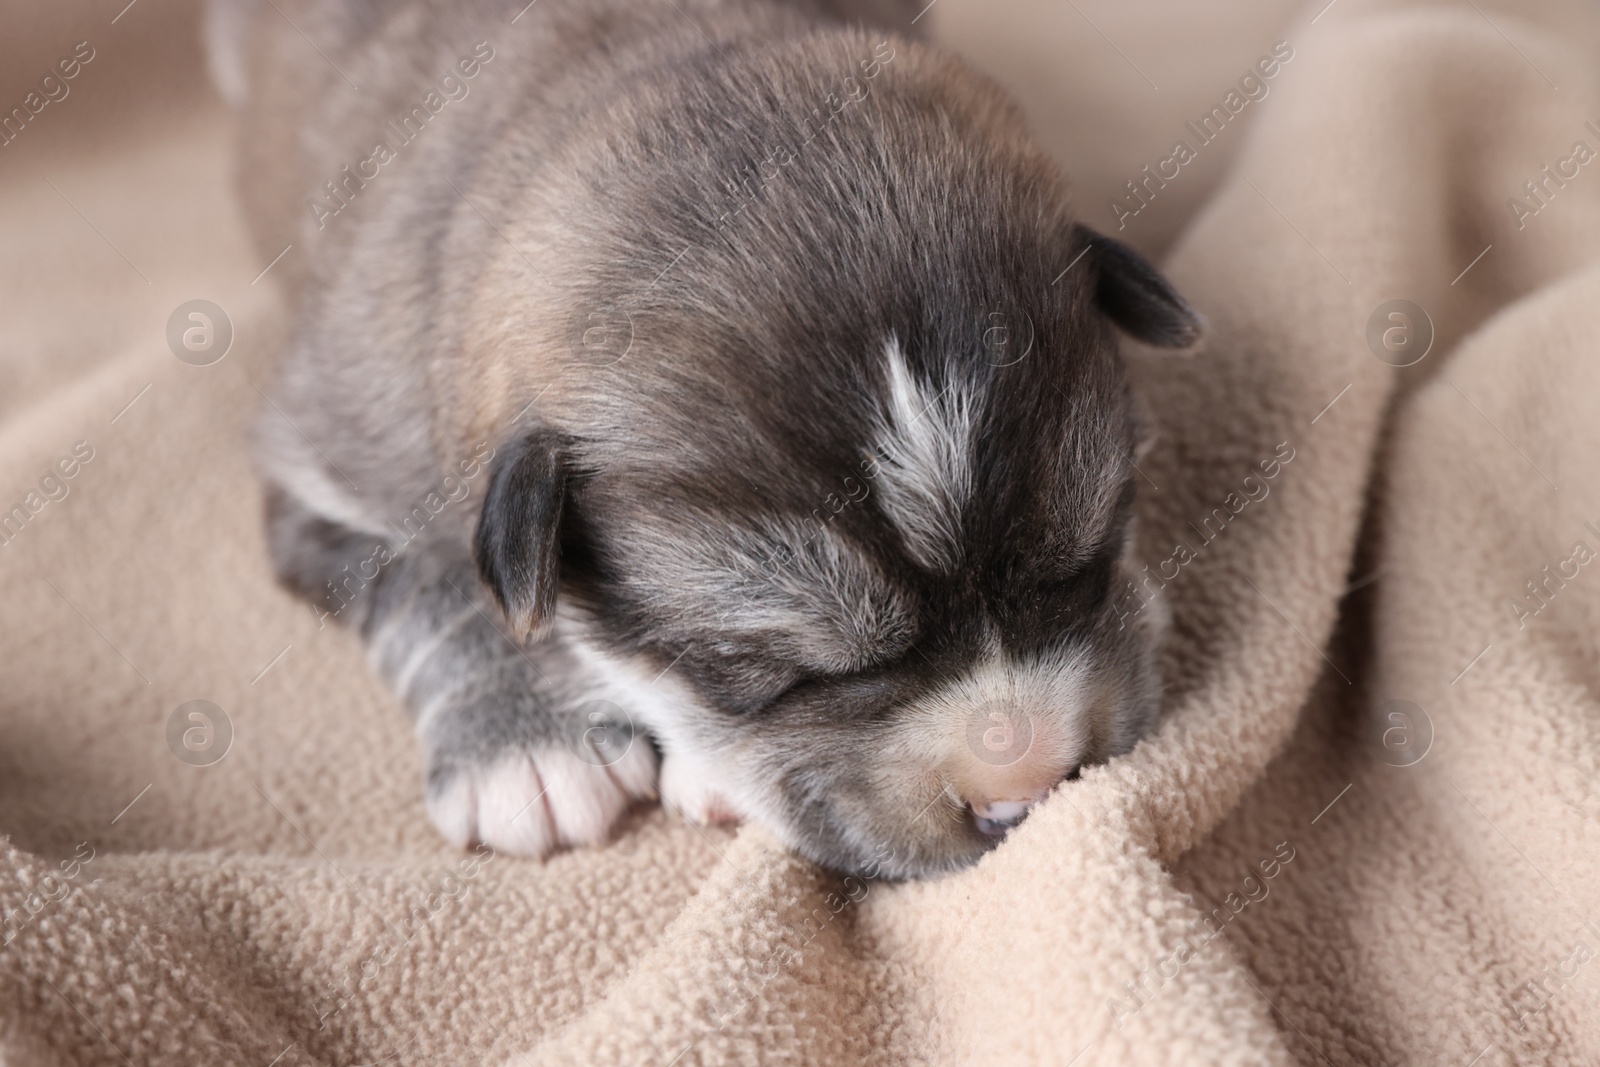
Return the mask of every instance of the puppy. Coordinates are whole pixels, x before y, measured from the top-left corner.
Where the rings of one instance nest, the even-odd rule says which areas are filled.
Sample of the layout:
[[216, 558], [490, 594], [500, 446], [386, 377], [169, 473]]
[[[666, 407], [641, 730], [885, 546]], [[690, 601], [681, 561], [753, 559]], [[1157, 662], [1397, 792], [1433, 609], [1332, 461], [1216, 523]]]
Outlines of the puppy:
[[911, 878], [969, 865], [1061, 781], [1132, 746], [1157, 718], [1156, 611], [1126, 617], [1114, 606], [1132, 578], [1135, 421], [1113, 326], [1153, 346], [1188, 346], [1199, 334], [1197, 314], [1134, 252], [1073, 222], [1065, 184], [1000, 90], [952, 56], [898, 32], [918, 7], [769, 0], [590, 0], [586, 2], [231, 0], [214, 11], [211, 34], [216, 79], [239, 108], [241, 186], [263, 257], [276, 257], [297, 318], [258, 432], [272, 555], [283, 582], [362, 635], [372, 664], [408, 710], [425, 753], [427, 811], [445, 837], [531, 855], [602, 840], [631, 799], [653, 795], [692, 819], [755, 819], [825, 866]]

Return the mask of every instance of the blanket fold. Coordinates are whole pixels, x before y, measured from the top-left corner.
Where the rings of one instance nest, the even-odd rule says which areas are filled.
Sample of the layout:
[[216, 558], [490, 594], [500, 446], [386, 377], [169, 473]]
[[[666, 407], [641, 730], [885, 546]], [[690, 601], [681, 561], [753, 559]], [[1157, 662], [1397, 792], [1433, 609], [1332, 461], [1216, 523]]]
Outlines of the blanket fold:
[[[650, 808], [630, 814], [611, 845], [536, 862], [445, 845], [426, 821], [413, 742], [351, 635], [326, 626], [272, 583], [246, 436], [285, 318], [229, 194], [227, 118], [193, 71], [163, 59], [195, 36], [192, 7], [104, 12], [73, 4], [10, 46], [0, 89], [19, 102], [78, 39], [93, 39], [97, 57], [0, 152], [0, 209], [14, 253], [0, 268], [10, 294], [0, 433], [0, 1063], [338, 1065], [372, 1063], [641, 1064], [850, 1063], [1123, 1064], [1586, 1064], [1600, 1053], [1600, 358], [1600, 15], [1572, 2], [1317, 0], [1286, 27], [1247, 3], [1210, 13], [1232, 52], [1164, 71], [1191, 14], [1175, 1], [1084, 5], [1059, 58], [1063, 80], [1079, 58], [1142, 101], [1059, 121], [1104, 162], [1079, 185], [1085, 222], [1155, 250], [1161, 217], [1126, 208], [1143, 163], [1197, 151], [1204, 166], [1142, 189], [1193, 206], [1164, 266], [1210, 325], [1192, 354], [1128, 353], [1156, 440], [1139, 460], [1142, 581], [1122, 602], [1131, 617], [1159, 593], [1173, 609], [1162, 726], [1135, 751], [1060, 789], [974, 869], [933, 882], [897, 884], [818, 871], [755, 829], [693, 828]], [[947, 0], [929, 16], [953, 44], [992, 58], [1027, 33], [1037, 0], [1007, 0], [993, 21], [975, 1]], [[223, 311], [232, 345], [210, 364], [176, 352], [169, 319], [201, 298]], [[1280, 41], [1291, 54], [1263, 95], [1229, 109], [1239, 70]], [[1193, 123], [1217, 106], [1229, 117], [1215, 141], [1196, 142]]]

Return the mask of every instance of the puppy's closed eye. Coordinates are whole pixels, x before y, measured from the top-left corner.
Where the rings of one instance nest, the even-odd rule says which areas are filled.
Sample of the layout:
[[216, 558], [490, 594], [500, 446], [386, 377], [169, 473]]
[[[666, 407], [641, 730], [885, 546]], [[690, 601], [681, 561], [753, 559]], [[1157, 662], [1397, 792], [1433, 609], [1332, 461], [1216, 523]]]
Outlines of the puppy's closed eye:
[[[707, 646], [720, 642], [728, 658], [773, 665], [766, 669], [819, 674], [853, 671], [906, 649], [914, 632], [913, 607], [903, 589], [888, 581], [875, 559], [862, 545], [830, 528], [814, 531], [795, 519], [771, 515], [720, 519], [700, 505], [664, 517], [645, 507], [636, 528], [616, 533], [603, 547], [606, 557], [630, 562], [615, 566], [629, 610], [672, 608], [672, 630], [655, 635], [667, 644]], [[703, 537], [702, 530], [718, 530], [716, 537]]]
[[719, 692], [721, 705], [734, 714], [743, 715], [757, 713], [783, 697], [803, 681], [806, 676], [790, 664], [784, 663], [767, 649], [736, 641], [718, 640], [700, 648], [692, 646], [679, 661], [676, 669], [686, 674], [692, 673], [700, 679], [701, 684]]

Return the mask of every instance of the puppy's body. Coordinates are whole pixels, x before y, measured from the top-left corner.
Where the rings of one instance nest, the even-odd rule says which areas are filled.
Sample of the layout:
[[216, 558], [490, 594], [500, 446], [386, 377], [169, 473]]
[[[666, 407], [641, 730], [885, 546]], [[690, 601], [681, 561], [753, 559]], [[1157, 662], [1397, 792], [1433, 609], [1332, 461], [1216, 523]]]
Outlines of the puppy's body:
[[429, 811], [446, 835], [532, 853], [601, 838], [629, 798], [652, 789], [658, 744], [665, 798], [694, 817], [756, 817], [821, 863], [910, 875], [968, 863], [1064, 775], [1130, 747], [1155, 717], [1150, 612], [1127, 626], [1112, 607], [1130, 538], [1132, 418], [1110, 320], [1159, 344], [1192, 340], [1194, 316], [1140, 260], [1071, 223], [1061, 180], [995, 88], [946, 55], [799, 2], [289, 3], [257, 10], [236, 6], [216, 40], [223, 81], [241, 98], [243, 187], [263, 254], [277, 255], [299, 318], [260, 436], [274, 554], [283, 579], [366, 637], [373, 662], [411, 709], [428, 756]]

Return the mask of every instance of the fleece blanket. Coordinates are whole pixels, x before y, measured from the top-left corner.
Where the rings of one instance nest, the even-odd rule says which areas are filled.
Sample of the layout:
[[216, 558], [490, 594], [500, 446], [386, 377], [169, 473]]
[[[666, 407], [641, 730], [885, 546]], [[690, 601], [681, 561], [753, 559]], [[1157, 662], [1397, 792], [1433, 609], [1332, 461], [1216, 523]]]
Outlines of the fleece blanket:
[[1074, 170], [1083, 219], [1155, 253], [1210, 323], [1205, 342], [1187, 357], [1129, 352], [1158, 440], [1140, 461], [1143, 579], [1124, 602], [1133, 614], [1160, 588], [1175, 609], [1161, 729], [1132, 753], [1063, 787], [975, 869], [931, 883], [847, 881], [794, 859], [756, 829], [697, 829], [641, 808], [607, 846], [535, 862], [448, 847], [426, 823], [413, 742], [350, 635], [319, 624], [270, 580], [244, 433], [284, 324], [270, 265], [246, 243], [228, 172], [227, 119], [200, 75], [194, 8], [172, 0], [10, 6], [0, 74], [0, 217], [5, 224], [0, 380], [0, 1061], [9, 1064], [998, 1064], [1589, 1064], [1600, 1060], [1600, 418], [1600, 32], [1585, 0], [1318, 0], [1297, 12], [1280, 5], [936, 0], [925, 21], [1023, 94], [1046, 143]]

